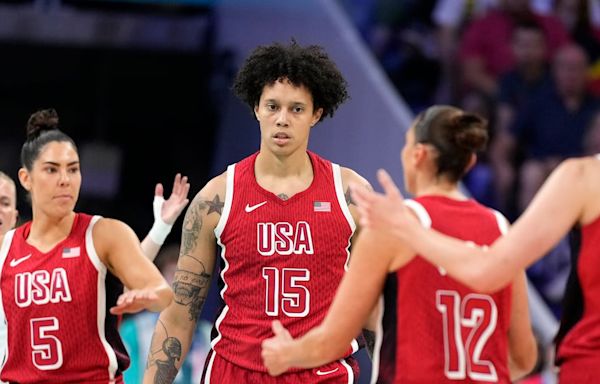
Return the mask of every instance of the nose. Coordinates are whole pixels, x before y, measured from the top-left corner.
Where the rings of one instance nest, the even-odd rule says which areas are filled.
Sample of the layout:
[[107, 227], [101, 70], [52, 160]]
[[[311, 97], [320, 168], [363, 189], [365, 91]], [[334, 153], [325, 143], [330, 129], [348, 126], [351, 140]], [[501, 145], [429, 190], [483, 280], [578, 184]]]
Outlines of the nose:
[[68, 170], [64, 170], [60, 171], [59, 185], [62, 186], [66, 186], [70, 184], [70, 176]]
[[288, 125], [288, 123], [287, 112], [285, 108], [281, 108], [277, 116], [276, 125], [279, 127], [287, 127]]

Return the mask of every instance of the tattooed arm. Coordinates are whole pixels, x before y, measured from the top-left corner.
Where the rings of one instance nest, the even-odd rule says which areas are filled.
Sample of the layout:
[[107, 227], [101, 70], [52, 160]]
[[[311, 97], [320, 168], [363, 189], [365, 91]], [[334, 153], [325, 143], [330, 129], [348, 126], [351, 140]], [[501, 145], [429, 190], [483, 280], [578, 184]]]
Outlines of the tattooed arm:
[[222, 212], [225, 189], [226, 174], [222, 174], [209, 182], [194, 198], [187, 210], [183, 225], [179, 261], [172, 286], [175, 296], [170, 306], [161, 313], [153, 335], [148, 356], [144, 382], [157, 384], [172, 383], [190, 348], [197, 320], [207, 296], [216, 258], [216, 240], [214, 231]]

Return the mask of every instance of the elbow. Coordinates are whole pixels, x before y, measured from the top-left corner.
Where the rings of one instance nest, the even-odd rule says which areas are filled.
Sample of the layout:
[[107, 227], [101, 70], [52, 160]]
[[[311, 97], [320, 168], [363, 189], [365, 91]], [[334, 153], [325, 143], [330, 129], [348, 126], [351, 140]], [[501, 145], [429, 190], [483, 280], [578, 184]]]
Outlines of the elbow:
[[533, 335], [532, 335], [530, 340], [527, 342], [526, 346], [519, 351], [511, 353], [510, 359], [511, 377], [514, 380], [525, 376], [532, 372], [538, 363], [539, 359], [539, 355], [538, 346]]

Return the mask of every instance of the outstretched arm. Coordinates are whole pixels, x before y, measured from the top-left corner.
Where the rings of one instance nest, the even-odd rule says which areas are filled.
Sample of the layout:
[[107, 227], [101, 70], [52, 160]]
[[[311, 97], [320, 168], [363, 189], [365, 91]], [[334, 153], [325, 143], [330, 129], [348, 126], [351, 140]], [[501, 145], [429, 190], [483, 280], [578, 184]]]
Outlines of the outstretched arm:
[[434, 230], [424, 228], [420, 226], [402, 203], [403, 198], [388, 174], [382, 170], [377, 175], [385, 191], [384, 195], [358, 188], [353, 189], [353, 196], [358, 205], [363, 225], [381, 231], [386, 231], [403, 240], [429, 261], [446, 269], [450, 275], [476, 290], [488, 292], [493, 292], [509, 283], [518, 272], [542, 256], [566, 234], [582, 215], [584, 203], [591, 199], [589, 189], [585, 183], [586, 178], [597, 178], [597, 174], [587, 174], [582, 160], [569, 160], [560, 165], [545, 183], [528, 208], [506, 235], [497, 240], [489, 250], [485, 251], [481, 248], [470, 248], [463, 242], [441, 234]]
[[225, 176], [221, 175], [210, 182], [199, 192], [191, 203], [186, 213], [182, 230], [182, 240], [179, 259], [173, 282], [174, 299], [170, 306], [162, 312], [157, 322], [151, 342], [144, 379], [144, 383], [172, 383], [190, 348], [198, 317], [208, 294], [216, 256], [216, 241], [214, 230], [222, 213], [225, 190]]
[[150, 261], [154, 260], [166, 238], [171, 230], [172, 226], [189, 202], [188, 197], [190, 186], [187, 176], [182, 176], [178, 173], [175, 177], [171, 194], [166, 201], [163, 196], [164, 189], [162, 184], [158, 183], [155, 187], [155, 193], [153, 205], [154, 223], [150, 231], [141, 243], [142, 250], [146, 256]]
[[131, 228], [124, 223], [113, 219], [100, 219], [93, 227], [93, 239], [99, 258], [107, 267], [124, 285], [128, 290], [119, 297], [116, 306], [109, 310], [114, 314], [133, 313], [145, 309], [153, 311], [160, 311], [169, 305], [173, 297], [172, 291], [158, 270], [143, 254], [137, 237]]
[[349, 270], [344, 276], [331, 306], [323, 323], [295, 341], [279, 322], [273, 324], [274, 337], [262, 342], [262, 357], [265, 365], [271, 375], [279, 375], [291, 367], [307, 368], [320, 366], [343, 356], [349, 343], [357, 335], [376, 304], [390, 266], [395, 258], [404, 258], [408, 260], [412, 254], [390, 235], [366, 229], [359, 236], [353, 248], [351, 264]]

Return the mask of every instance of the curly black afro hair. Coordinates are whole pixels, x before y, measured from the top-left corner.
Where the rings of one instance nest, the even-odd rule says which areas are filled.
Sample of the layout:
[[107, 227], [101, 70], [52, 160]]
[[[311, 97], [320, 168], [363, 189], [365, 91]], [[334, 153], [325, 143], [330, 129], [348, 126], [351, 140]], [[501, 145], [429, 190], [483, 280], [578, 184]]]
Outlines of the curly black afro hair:
[[273, 84], [280, 79], [288, 79], [294, 86], [305, 86], [310, 92], [312, 96], [315, 110], [323, 108], [321, 120], [326, 116], [332, 116], [338, 107], [349, 98], [347, 90], [347, 83], [333, 61], [328, 56], [322, 47], [315, 45], [303, 47], [293, 40], [288, 46], [277, 43], [270, 45], [257, 47], [247, 59], [237, 75], [233, 87], [234, 93], [252, 109], [258, 105], [264, 86]]

